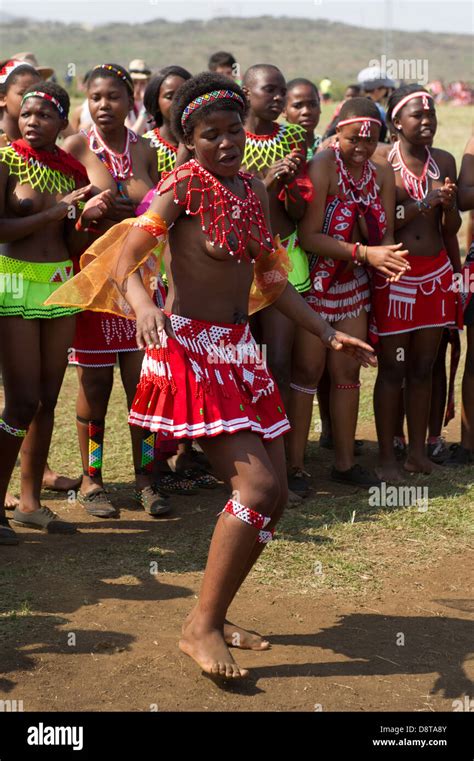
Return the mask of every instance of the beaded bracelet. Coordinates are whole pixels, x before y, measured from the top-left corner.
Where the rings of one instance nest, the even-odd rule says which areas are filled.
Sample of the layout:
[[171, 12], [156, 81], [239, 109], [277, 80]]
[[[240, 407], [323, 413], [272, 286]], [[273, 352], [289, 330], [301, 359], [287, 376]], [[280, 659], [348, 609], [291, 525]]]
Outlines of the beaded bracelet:
[[356, 242], [353, 247], [351, 255], [352, 261], [355, 262], [357, 261], [357, 256], [358, 250], [361, 244], [359, 243], [361, 242]]
[[93, 220], [90, 224], [95, 226], [91, 227], [83, 227], [82, 222], [82, 215], [81, 215], [75, 225], [75, 230], [78, 232], [85, 232], [90, 233], [99, 234], [99, 230], [97, 228], [97, 220]]

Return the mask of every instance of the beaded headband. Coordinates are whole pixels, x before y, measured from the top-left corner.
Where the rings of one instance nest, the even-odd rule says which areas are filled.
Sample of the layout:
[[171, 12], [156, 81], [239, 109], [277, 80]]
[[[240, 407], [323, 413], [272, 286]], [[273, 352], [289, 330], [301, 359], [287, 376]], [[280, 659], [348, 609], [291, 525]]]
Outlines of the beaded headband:
[[235, 100], [243, 106], [245, 105], [241, 96], [233, 90], [215, 90], [199, 96], [188, 104], [184, 110], [181, 117], [181, 124], [184, 128], [185, 123], [192, 113], [201, 107], [208, 105], [213, 102], [224, 99]]
[[415, 98], [423, 98], [423, 110], [429, 110], [430, 106], [428, 99], [434, 100], [431, 94], [424, 91], [418, 91], [409, 94], [404, 98], [393, 108], [391, 116], [392, 120], [404, 105], [411, 100]]
[[369, 137], [370, 133], [371, 123], [376, 123], [380, 128], [382, 124], [380, 120], [372, 117], [352, 117], [338, 122], [337, 126], [339, 127], [355, 123], [360, 123], [359, 137]]
[[63, 107], [58, 100], [58, 99], [48, 93], [46, 93], [39, 91], [30, 91], [24, 95], [21, 103], [22, 107], [27, 98], [36, 97], [44, 99], [52, 103], [58, 111], [61, 118], [66, 119], [67, 117], [65, 111]]
[[93, 67], [93, 71], [100, 69], [102, 69], [113, 72], [115, 74], [124, 82], [131, 93], [133, 93], [133, 86], [132, 82], [128, 78], [126, 73], [123, 69], [107, 64], [100, 64]]
[[31, 68], [36, 73], [36, 69], [25, 61], [13, 60], [8, 60], [0, 70], [0, 84], [5, 84], [6, 81], [16, 68], [23, 66]]

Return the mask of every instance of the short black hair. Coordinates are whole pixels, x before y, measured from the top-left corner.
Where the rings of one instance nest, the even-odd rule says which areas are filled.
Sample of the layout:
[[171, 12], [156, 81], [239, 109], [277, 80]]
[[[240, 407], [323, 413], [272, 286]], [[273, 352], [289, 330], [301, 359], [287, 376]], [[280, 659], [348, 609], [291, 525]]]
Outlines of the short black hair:
[[163, 118], [159, 107], [158, 100], [161, 87], [164, 81], [170, 76], [178, 76], [187, 81], [192, 77], [191, 73], [182, 67], [175, 65], [170, 65], [162, 69], [151, 79], [146, 88], [144, 94], [144, 106], [149, 115], [152, 116], [157, 127], [163, 126]]
[[345, 101], [341, 107], [339, 114], [338, 122], [347, 119], [354, 117], [362, 117], [375, 118], [382, 122], [382, 118], [378, 109], [374, 102], [368, 98], [364, 97], [355, 97]]
[[253, 81], [258, 72], [262, 71], [275, 70], [285, 79], [283, 74], [279, 68], [276, 65], [264, 63], [258, 63], [260, 64], [255, 64], [248, 68], [244, 74], [243, 79], [243, 84], [248, 87]]
[[218, 51], [210, 56], [208, 63], [208, 69], [212, 72], [216, 72], [217, 68], [224, 66], [234, 67], [237, 62], [233, 55], [231, 53], [223, 51]]
[[65, 116], [60, 118], [67, 118], [69, 113], [70, 105], [70, 99], [67, 91], [55, 82], [49, 80], [47, 81], [41, 81], [33, 85], [26, 90], [23, 97], [24, 97], [31, 92], [38, 92], [50, 95], [58, 101], [62, 108]]
[[[29, 74], [35, 76], [41, 81], [41, 76], [37, 70], [31, 65], [25, 62], [25, 63], [18, 66], [10, 73], [3, 84], [0, 84], [0, 95], [6, 94], [11, 86], [17, 81], [19, 77], [25, 74]], [[0, 62], [0, 69], [1, 69], [12, 59], [7, 59], [7, 60]]]
[[358, 94], [360, 94], [361, 90], [361, 86], [358, 84], [350, 84], [346, 87], [346, 91], [350, 89], [355, 91]]
[[[221, 110], [231, 110], [236, 111], [240, 114], [243, 122], [247, 109], [247, 104], [245, 96], [239, 85], [234, 81], [223, 75], [210, 72], [203, 72], [186, 81], [176, 93], [171, 105], [171, 128], [178, 141], [182, 142], [191, 135], [196, 124], [205, 117], [214, 112]], [[236, 99], [222, 99], [201, 107], [191, 114], [187, 120], [184, 129], [181, 124], [181, 117], [186, 107], [198, 97], [214, 90], [230, 90], [241, 96], [242, 104]]]
[[[388, 101], [386, 118], [388, 123], [392, 125], [392, 114], [393, 110], [398, 103], [409, 94], [416, 92], [423, 92], [430, 96], [430, 93], [423, 87], [416, 83], [404, 85], [396, 89], [391, 95]], [[400, 111], [396, 114], [399, 115]]]
[[127, 69], [121, 65], [114, 63], [107, 63], [105, 64], [101, 64], [93, 68], [87, 80], [87, 87], [89, 88], [93, 81], [94, 81], [98, 78], [105, 78], [109, 77], [114, 79], [122, 84], [126, 88], [128, 95], [133, 97], [134, 89], [134, 83]]
[[319, 101], [320, 97], [319, 92], [317, 86], [313, 82], [308, 79], [299, 77], [301, 78], [295, 78], [287, 82], [287, 94], [293, 89], [299, 86], [310, 86], [314, 91]]

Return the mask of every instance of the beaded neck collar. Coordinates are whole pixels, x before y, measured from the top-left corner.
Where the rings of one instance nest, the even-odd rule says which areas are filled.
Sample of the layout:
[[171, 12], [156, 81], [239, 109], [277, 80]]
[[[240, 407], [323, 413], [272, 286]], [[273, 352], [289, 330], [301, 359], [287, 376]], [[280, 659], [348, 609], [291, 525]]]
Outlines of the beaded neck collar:
[[[172, 189], [175, 203], [184, 207], [186, 214], [200, 217], [201, 228], [212, 244], [222, 249], [227, 249], [228, 253], [239, 261], [254, 261], [247, 252], [250, 242], [255, 241], [259, 248], [259, 254], [273, 250], [272, 241], [265, 220], [261, 204], [251, 185], [252, 177], [244, 171], [237, 174], [243, 181], [246, 193], [245, 198], [241, 198], [229, 190], [213, 175], [198, 163], [194, 158], [164, 177], [157, 187], [157, 194], [160, 195]], [[183, 199], [182, 190], [184, 186], [187, 190]], [[178, 185], [181, 191], [178, 195]]]
[[177, 154], [178, 148], [164, 139], [160, 133], [160, 128], [156, 128], [144, 134], [144, 138], [149, 140], [152, 146], [156, 149], [157, 155], [157, 167], [159, 173], [168, 172], [172, 171], [176, 163]]
[[283, 124], [276, 123], [272, 133], [265, 135], [256, 135], [246, 131], [246, 141], [243, 165], [250, 171], [258, 171], [268, 168], [277, 161], [282, 159], [295, 149], [305, 150], [306, 132], [300, 125], [287, 123]]

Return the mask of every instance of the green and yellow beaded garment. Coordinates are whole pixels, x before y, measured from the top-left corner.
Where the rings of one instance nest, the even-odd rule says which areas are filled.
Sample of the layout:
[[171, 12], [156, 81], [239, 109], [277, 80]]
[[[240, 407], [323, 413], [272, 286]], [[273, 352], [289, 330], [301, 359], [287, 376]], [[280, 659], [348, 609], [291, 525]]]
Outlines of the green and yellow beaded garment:
[[255, 172], [269, 167], [277, 161], [282, 159], [295, 149], [300, 149], [304, 151], [304, 147], [306, 136], [304, 128], [296, 124], [276, 124], [273, 133], [266, 135], [256, 135], [247, 131], [246, 134], [246, 141], [243, 164], [248, 171]]
[[18, 140], [5, 147], [0, 149], [0, 162], [8, 167], [9, 175], [16, 177], [22, 185], [27, 183], [34, 189], [52, 194], [59, 193], [68, 193], [75, 189], [80, 184], [87, 182], [87, 176], [83, 167], [70, 155], [58, 148], [54, 154], [44, 151], [36, 151], [23, 140]]
[[311, 161], [314, 157], [322, 141], [322, 136], [318, 134], [314, 136], [313, 144], [307, 148], [307, 152], [306, 157], [307, 162]]
[[144, 138], [150, 140], [151, 145], [157, 150], [157, 166], [159, 174], [172, 171], [175, 167], [177, 154], [177, 148], [169, 143], [162, 137], [158, 128], [149, 131], [143, 135]]

